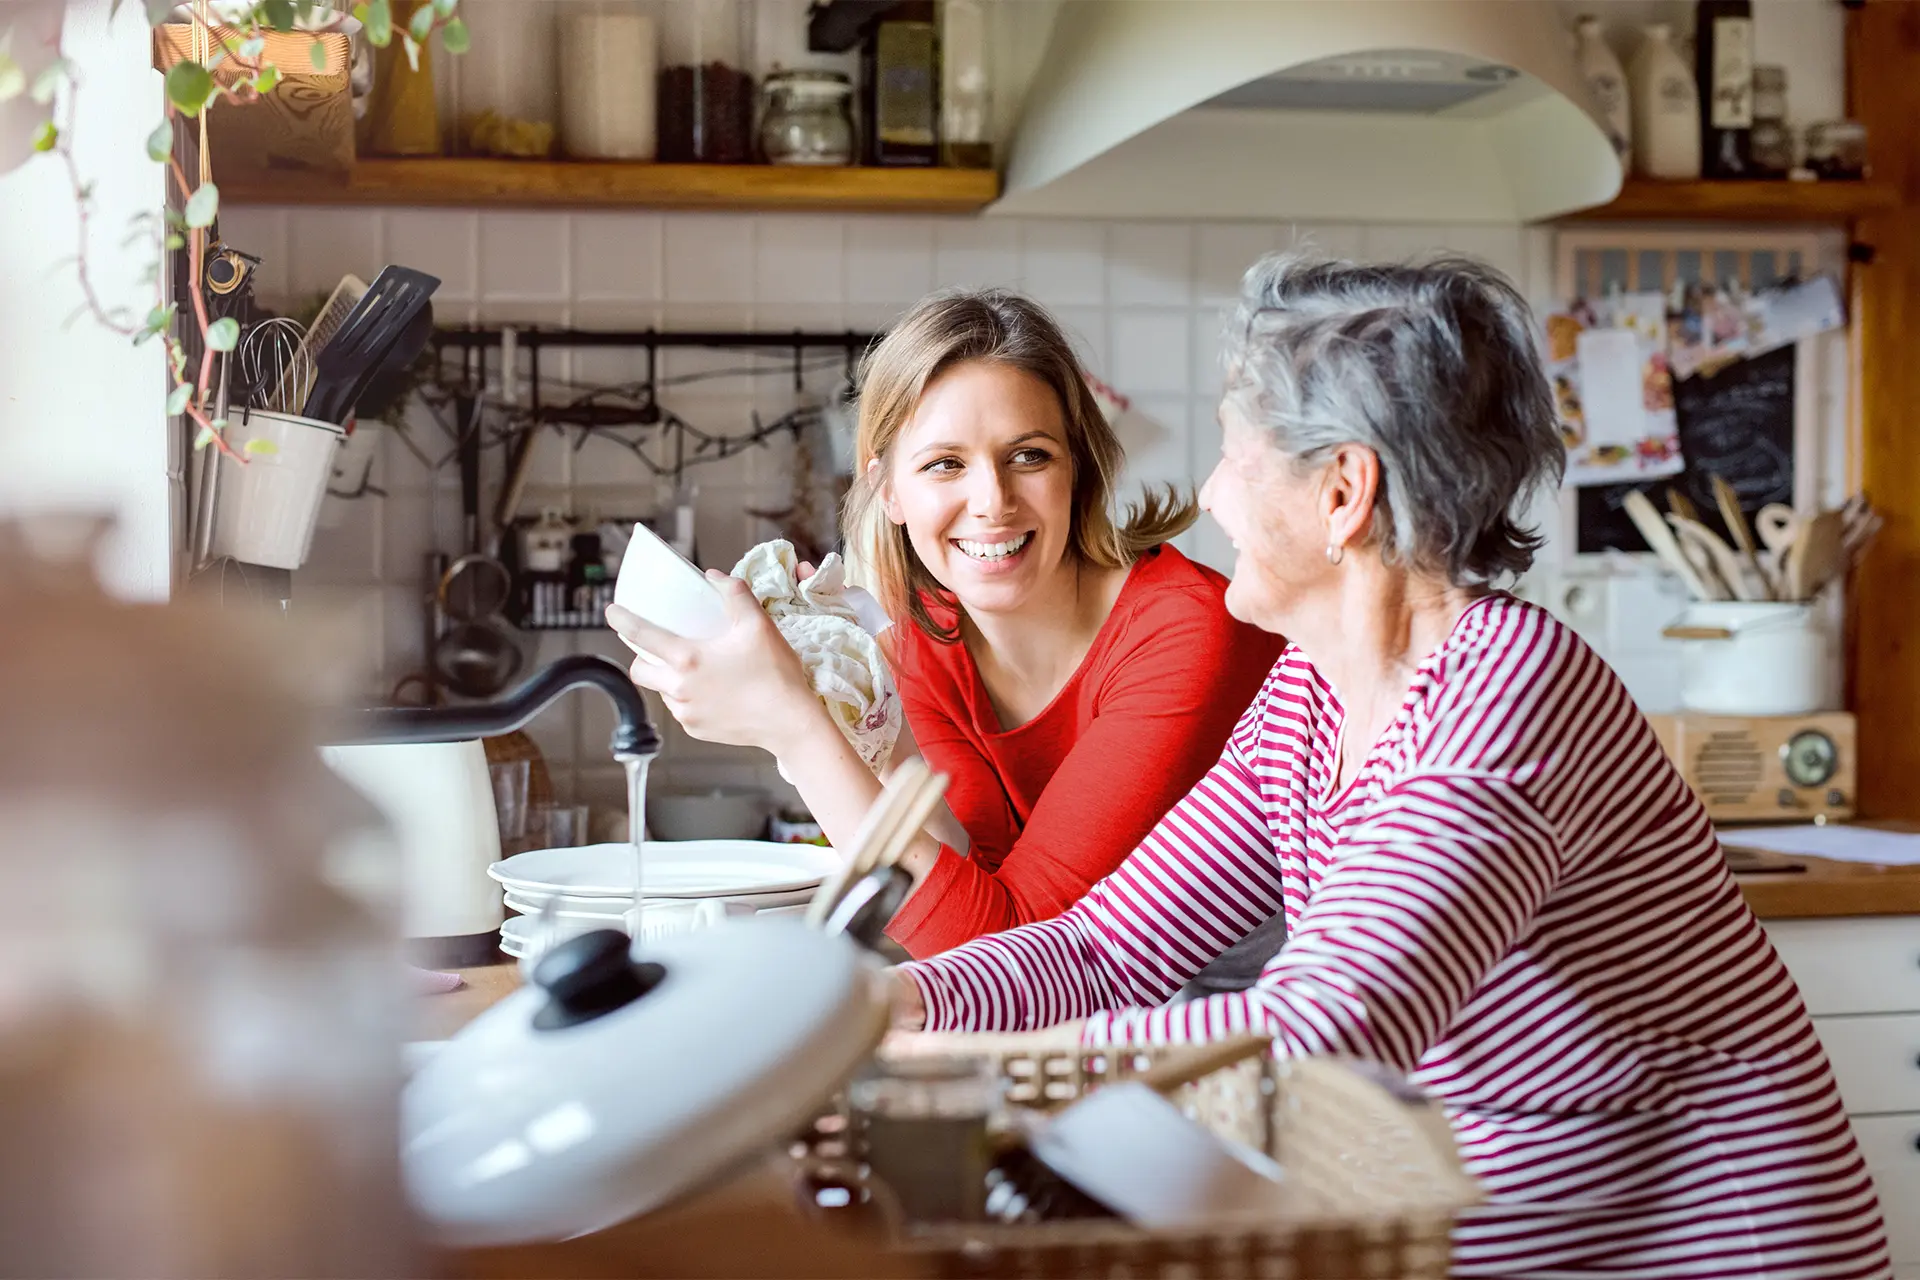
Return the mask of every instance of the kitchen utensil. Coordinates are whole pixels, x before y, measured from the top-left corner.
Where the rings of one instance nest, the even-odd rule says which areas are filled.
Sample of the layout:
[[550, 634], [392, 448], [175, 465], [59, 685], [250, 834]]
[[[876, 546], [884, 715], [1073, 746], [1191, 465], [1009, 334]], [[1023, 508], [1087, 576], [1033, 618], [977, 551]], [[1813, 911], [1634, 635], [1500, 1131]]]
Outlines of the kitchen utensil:
[[[849, 887], [878, 866], [891, 866], [906, 843], [919, 830], [946, 787], [945, 775], [933, 776], [923, 760], [915, 756], [894, 769], [878, 797], [863, 818], [845, 855], [845, 862], [825, 881], [810, 907], [807, 922], [817, 927], [825, 923]], [[918, 822], [908, 825], [913, 813], [920, 813]], [[892, 850], [892, 858], [882, 863], [883, 854]]]
[[[1047, 1180], [1059, 1177], [1100, 1205], [1140, 1226], [1174, 1228], [1275, 1220], [1284, 1216], [1281, 1168], [1266, 1154], [1220, 1139], [1182, 1115], [1163, 1095], [1270, 1048], [1264, 1036], [1239, 1036], [1169, 1054], [1133, 1079], [1103, 1086], [1050, 1117], [1021, 1110], [1025, 1152], [1016, 1147], [996, 1162], [1016, 1186], [1005, 1207], [1018, 1213], [1043, 1194]], [[1030, 1153], [1039, 1167], [1019, 1158]]]
[[[344, 431], [330, 423], [262, 410], [235, 409], [225, 434], [228, 445], [246, 461], [211, 448], [203, 451], [214, 474], [206, 547], [209, 558], [227, 557], [248, 564], [287, 570], [298, 569], [306, 560]], [[271, 451], [247, 452], [247, 446], [257, 440], [273, 446]]]
[[663, 840], [726, 839], [758, 839], [766, 832], [769, 798], [763, 790], [738, 787], [716, 787], [699, 790], [655, 789], [650, 793], [646, 818], [654, 836]]
[[419, 343], [406, 359], [410, 361], [424, 344], [427, 335], [412, 327], [440, 282], [435, 276], [391, 264], [382, 271], [337, 330], [315, 356], [316, 377], [302, 412], [304, 416], [330, 421], [345, 421], [368, 382], [380, 369], [392, 349], [404, 339], [417, 335]]
[[507, 477], [498, 496], [494, 512], [494, 526], [503, 533], [511, 529], [516, 518], [529, 473], [534, 450], [542, 428], [536, 423], [526, 428], [509, 464]]
[[1699, 521], [1699, 513], [1687, 496], [1677, 488], [1667, 487], [1665, 494], [1669, 514], [1688, 520]]
[[848, 935], [870, 949], [877, 948], [886, 928], [913, 887], [913, 875], [897, 864], [878, 868], [854, 884], [841, 899], [822, 927], [827, 933]]
[[307, 327], [296, 362], [290, 372], [292, 377], [277, 394], [276, 399], [281, 405], [304, 406], [312, 390], [319, 354], [330, 342], [351, 315], [368, 289], [368, 285], [353, 274], [344, 276]]
[[1668, 631], [1680, 638], [1679, 702], [1686, 710], [1715, 715], [1761, 716], [1798, 715], [1830, 710], [1839, 702], [1839, 665], [1834, 641], [1822, 611], [1804, 602], [1728, 602], [1697, 602], [1685, 610]]
[[1704, 566], [1703, 578], [1710, 574], [1709, 584], [1717, 582], [1728, 589], [1721, 598], [1748, 600], [1765, 600], [1768, 594], [1762, 581], [1737, 553], [1707, 527], [1695, 520], [1669, 515], [1667, 520], [1698, 571]]
[[348, 411], [364, 416], [382, 416], [403, 396], [411, 392], [411, 383], [407, 370], [420, 356], [430, 342], [434, 329], [434, 314], [430, 303], [420, 309], [367, 378], [348, 406]]
[[249, 328], [240, 343], [238, 371], [247, 406], [277, 412], [293, 412], [281, 397], [285, 391], [296, 386], [310, 386], [313, 375], [312, 358], [304, 345], [306, 330], [292, 318], [276, 316], [257, 322]]
[[1709, 593], [1704, 599], [1726, 600], [1735, 598], [1735, 594], [1722, 578], [1708, 549], [1696, 541], [1691, 529], [1698, 527], [1669, 514], [1667, 518], [1673, 525], [1680, 550]]
[[[649, 842], [643, 848], [645, 898], [725, 897], [813, 890], [842, 863], [838, 853], [818, 846], [752, 841]], [[633, 852], [630, 844], [612, 843], [564, 849], [534, 850], [505, 859], [487, 872], [504, 887], [514, 891], [588, 898], [633, 898]]]
[[1650, 547], [1665, 566], [1679, 577], [1696, 599], [1709, 600], [1717, 598], [1715, 592], [1696, 570], [1673, 533], [1644, 493], [1636, 490], [1626, 494], [1623, 504], [1625, 510]]
[[879, 963], [854, 943], [787, 920], [731, 922], [651, 941], [636, 953], [623, 934], [601, 930], [562, 942], [533, 967], [533, 984], [506, 998], [464, 1028], [409, 1081], [403, 1100], [403, 1169], [414, 1206], [442, 1242], [470, 1247], [572, 1238], [650, 1212], [785, 1141], [803, 1128], [885, 1034], [889, 996]]
[[1843, 538], [1843, 549], [1850, 565], [1877, 533], [1884, 523], [1883, 519], [1867, 502], [1863, 495], [1854, 495], [1841, 509], [1844, 529]]
[[1751, 573], [1765, 589], [1765, 599], [1779, 599], [1779, 585], [1766, 571], [1762, 565], [1757, 544], [1739, 501], [1737, 493], [1725, 478], [1717, 474], [1710, 474], [1709, 480], [1722, 521], [1735, 545], [1748, 564]]
[[715, 586], [695, 567], [643, 523], [636, 523], [616, 580], [615, 603], [647, 621], [683, 637], [702, 640], [719, 635], [728, 626], [724, 600]]
[[1839, 511], [1823, 511], [1802, 522], [1785, 560], [1785, 595], [1792, 600], [1809, 600], [1844, 570], [1844, 521]]
[[[430, 967], [456, 967], [487, 962], [492, 956], [496, 931], [503, 919], [502, 903], [487, 876], [487, 868], [499, 858], [500, 839], [490, 775], [482, 743], [476, 739], [463, 742], [326, 746], [321, 753], [327, 765], [370, 800], [387, 819], [399, 848], [401, 927], [417, 962]], [[392, 863], [392, 851], [384, 838], [370, 840], [342, 863], [376, 867]]]
[[1799, 518], [1792, 509], [1782, 504], [1774, 503], [1762, 507], [1755, 515], [1754, 528], [1760, 542], [1766, 549], [1761, 558], [1776, 586], [1776, 595], [1786, 598], [1786, 585], [1784, 571], [1786, 554], [1798, 532]]
[[450, 567], [440, 583], [439, 602], [456, 623], [437, 640], [431, 663], [448, 688], [466, 697], [488, 697], [500, 691], [518, 672], [525, 658], [496, 617], [511, 591], [511, 577], [503, 564], [480, 551], [479, 498], [479, 431], [478, 400], [461, 397], [457, 402], [462, 433], [458, 446], [463, 512], [469, 551]]

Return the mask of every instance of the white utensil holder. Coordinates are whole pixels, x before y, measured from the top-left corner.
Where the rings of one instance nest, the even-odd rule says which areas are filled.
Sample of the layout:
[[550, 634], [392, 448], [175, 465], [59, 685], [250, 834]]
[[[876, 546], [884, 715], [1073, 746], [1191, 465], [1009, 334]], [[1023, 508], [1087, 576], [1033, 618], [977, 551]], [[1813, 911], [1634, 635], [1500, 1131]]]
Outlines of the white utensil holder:
[[[209, 556], [288, 570], [298, 569], [306, 560], [337, 454], [347, 435], [341, 427], [314, 419], [262, 410], [242, 409], [233, 414], [225, 438], [238, 457], [219, 456], [214, 470], [215, 486]], [[247, 453], [247, 445], [256, 439], [271, 444], [269, 452]]]
[[1817, 601], [1803, 602], [1697, 602], [1672, 625], [1709, 632], [1724, 631], [1724, 638], [1680, 638], [1680, 699], [1684, 709], [1712, 715], [1783, 716], [1838, 710], [1840, 698], [1838, 651], [1828, 613]]

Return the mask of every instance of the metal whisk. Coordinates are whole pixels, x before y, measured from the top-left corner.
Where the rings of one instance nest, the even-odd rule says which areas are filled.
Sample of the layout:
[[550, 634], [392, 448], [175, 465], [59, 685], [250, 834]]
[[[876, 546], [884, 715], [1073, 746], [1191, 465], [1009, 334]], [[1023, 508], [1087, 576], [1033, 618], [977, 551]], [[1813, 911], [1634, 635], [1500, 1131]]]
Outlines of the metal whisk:
[[303, 345], [307, 333], [300, 323], [288, 317], [273, 317], [253, 325], [239, 344], [237, 372], [249, 406], [254, 409], [297, 414], [316, 375], [311, 353]]

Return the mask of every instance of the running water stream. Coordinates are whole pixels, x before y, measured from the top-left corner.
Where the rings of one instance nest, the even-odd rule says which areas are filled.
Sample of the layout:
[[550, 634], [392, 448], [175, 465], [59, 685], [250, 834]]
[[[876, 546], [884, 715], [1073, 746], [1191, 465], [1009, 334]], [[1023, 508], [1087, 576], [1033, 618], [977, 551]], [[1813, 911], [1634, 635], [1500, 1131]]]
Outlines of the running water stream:
[[650, 758], [630, 755], [622, 760], [626, 770], [629, 808], [629, 839], [631, 846], [634, 883], [632, 906], [627, 914], [627, 931], [630, 937], [637, 940], [642, 936], [642, 916], [644, 905], [644, 846], [646, 795]]

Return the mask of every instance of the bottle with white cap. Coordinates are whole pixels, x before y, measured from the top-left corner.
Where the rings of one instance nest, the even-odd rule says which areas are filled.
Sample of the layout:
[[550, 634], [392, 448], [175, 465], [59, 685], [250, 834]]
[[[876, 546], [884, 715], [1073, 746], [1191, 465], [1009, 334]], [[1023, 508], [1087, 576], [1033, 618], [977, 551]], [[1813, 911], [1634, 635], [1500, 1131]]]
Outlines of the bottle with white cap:
[[1607, 41], [1599, 18], [1588, 13], [1577, 20], [1577, 64], [1603, 120], [1609, 140], [1615, 148], [1623, 171], [1631, 171], [1632, 163], [1631, 111], [1627, 77], [1621, 62]]

